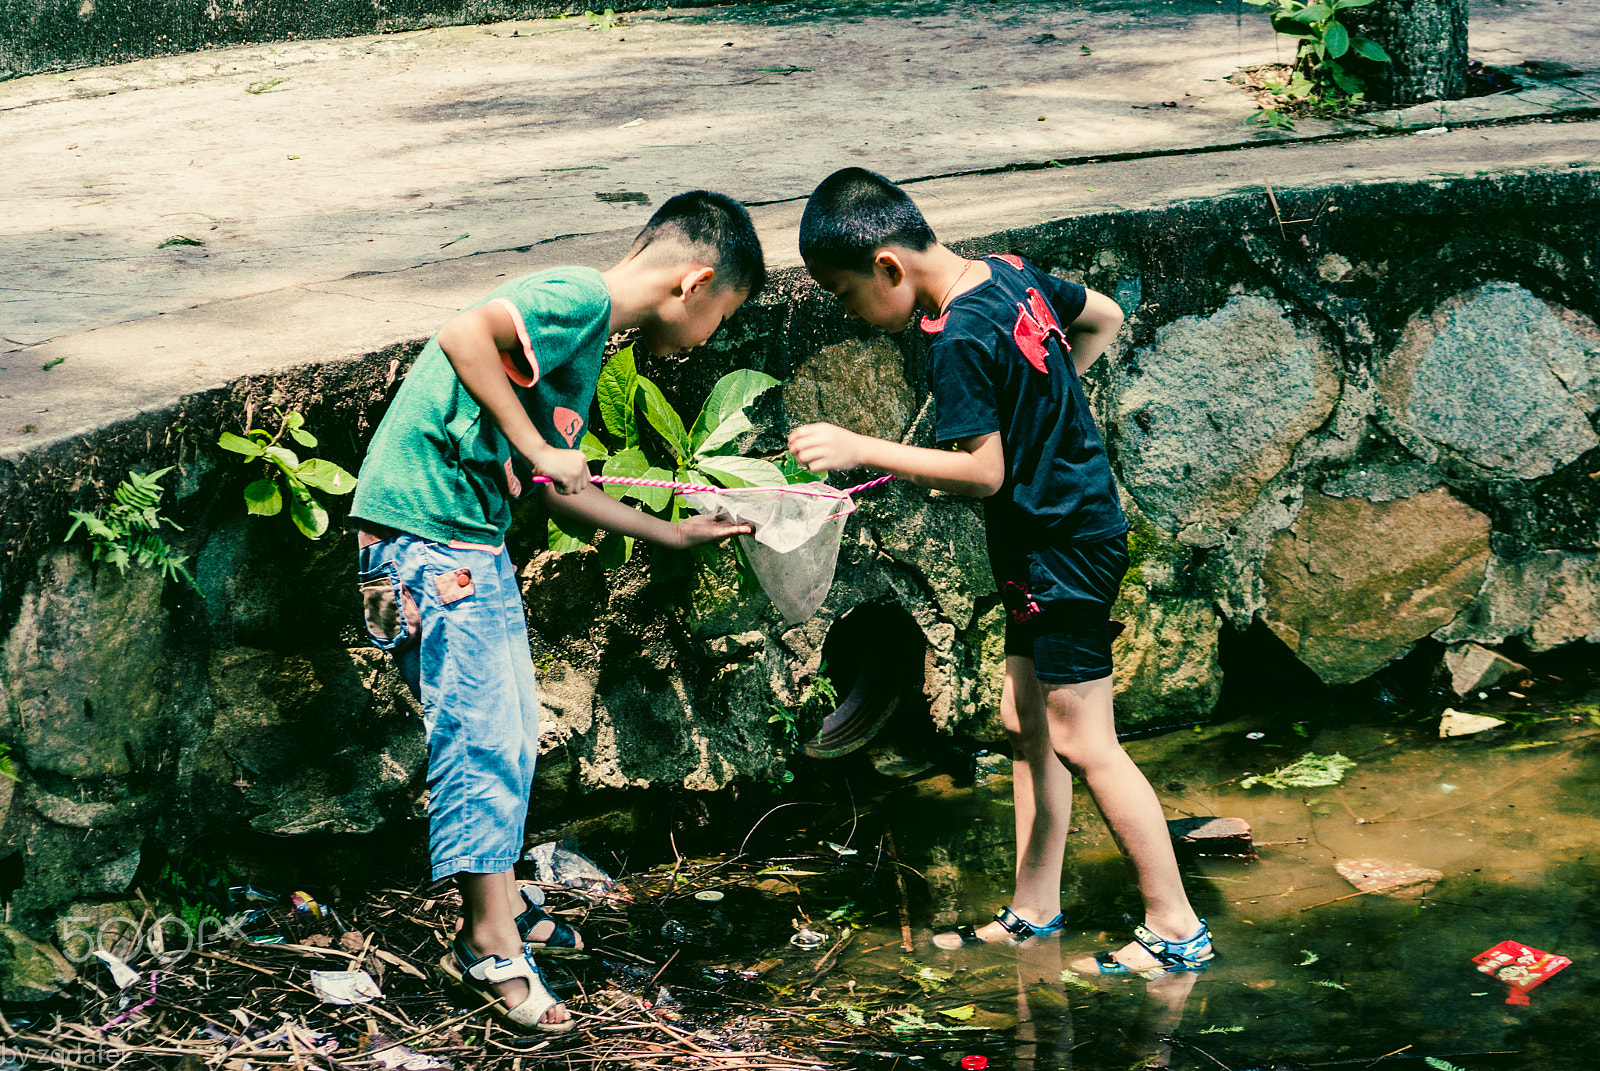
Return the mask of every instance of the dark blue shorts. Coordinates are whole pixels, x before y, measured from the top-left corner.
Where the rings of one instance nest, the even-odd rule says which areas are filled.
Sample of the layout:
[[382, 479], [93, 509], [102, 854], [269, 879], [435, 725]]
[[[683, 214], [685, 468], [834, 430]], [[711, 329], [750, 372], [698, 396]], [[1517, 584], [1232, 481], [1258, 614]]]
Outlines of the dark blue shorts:
[[1129, 563], [1127, 536], [1123, 534], [1102, 540], [1028, 551], [1014, 550], [991, 543], [990, 551], [995, 580], [1008, 613], [1005, 641], [1005, 654], [1033, 659], [1037, 678], [1045, 684], [1074, 684], [1097, 680], [1112, 674], [1110, 611]]

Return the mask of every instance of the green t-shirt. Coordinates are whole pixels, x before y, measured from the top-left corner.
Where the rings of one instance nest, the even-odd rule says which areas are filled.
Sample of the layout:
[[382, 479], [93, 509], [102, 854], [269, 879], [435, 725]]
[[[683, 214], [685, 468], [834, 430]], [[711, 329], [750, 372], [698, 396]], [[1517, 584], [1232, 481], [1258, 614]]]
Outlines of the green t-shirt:
[[[508, 501], [527, 490], [528, 466], [465, 390], [435, 336], [420, 354], [382, 420], [361, 468], [351, 516], [438, 542], [501, 545], [511, 520]], [[599, 273], [591, 268], [571, 267], [548, 270], [508, 282], [469, 309], [501, 301], [518, 322], [524, 363], [506, 359], [506, 370], [521, 403], [544, 441], [556, 447], [576, 447], [582, 435], [596, 388], [610, 316], [610, 293]]]

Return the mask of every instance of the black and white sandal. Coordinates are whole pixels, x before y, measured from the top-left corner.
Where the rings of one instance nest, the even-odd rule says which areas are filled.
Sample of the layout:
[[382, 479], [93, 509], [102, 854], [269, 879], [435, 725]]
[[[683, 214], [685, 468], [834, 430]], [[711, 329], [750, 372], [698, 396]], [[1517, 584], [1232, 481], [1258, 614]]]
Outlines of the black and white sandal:
[[[512, 958], [490, 955], [477, 956], [459, 935], [439, 962], [441, 969], [452, 981], [485, 1001], [493, 1015], [505, 1025], [522, 1032], [534, 1031], [553, 1034], [567, 1033], [575, 1027], [575, 1021], [571, 1019], [558, 1023], [542, 1023], [542, 1017], [561, 1002], [546, 986], [539, 968], [528, 951]], [[517, 978], [525, 979], [529, 987], [528, 997], [509, 1009], [491, 986]]]
[[[570, 956], [584, 952], [579, 932], [576, 928], [545, 911], [541, 903], [535, 902], [524, 887], [519, 892], [526, 907], [515, 919], [518, 933], [533, 952], [553, 956]], [[547, 937], [541, 941], [533, 941], [529, 936], [539, 922], [549, 920], [554, 926]]]

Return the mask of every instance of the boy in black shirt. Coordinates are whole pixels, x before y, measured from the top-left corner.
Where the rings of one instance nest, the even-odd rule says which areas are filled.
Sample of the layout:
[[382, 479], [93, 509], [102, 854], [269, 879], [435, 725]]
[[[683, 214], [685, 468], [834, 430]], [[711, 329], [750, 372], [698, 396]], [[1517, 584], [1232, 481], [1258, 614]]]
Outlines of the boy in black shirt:
[[852, 167], [828, 176], [812, 194], [801, 223], [799, 247], [809, 272], [824, 289], [843, 300], [848, 314], [888, 331], [904, 330], [918, 306], [935, 312], [920, 325], [935, 337], [929, 352], [939, 440], [955, 450], [926, 449], [862, 436], [828, 424], [804, 425], [790, 433], [789, 448], [812, 472], [870, 466], [926, 486], [984, 498], [991, 568], [1009, 614], [1001, 716], [1013, 747], [1018, 862], [1014, 902], [981, 929], [965, 926], [935, 936], [940, 947], [1007, 940], [1016, 944], [1060, 931], [1060, 876], [1070, 820], [1072, 773], [1081, 777], [1132, 867], [1146, 907], [1129, 945], [1074, 964], [1075, 969], [1107, 974], [1202, 970], [1213, 956], [1210, 934], [1184, 892], [1160, 803], [1150, 784], [1117, 742], [1112, 713], [1110, 609], [1127, 566], [1127, 523], [1079, 377], [1108, 346], [1124, 318], [1111, 298], [1055, 278], [1014, 255], [968, 260], [939, 244], [912, 200], [884, 177]]

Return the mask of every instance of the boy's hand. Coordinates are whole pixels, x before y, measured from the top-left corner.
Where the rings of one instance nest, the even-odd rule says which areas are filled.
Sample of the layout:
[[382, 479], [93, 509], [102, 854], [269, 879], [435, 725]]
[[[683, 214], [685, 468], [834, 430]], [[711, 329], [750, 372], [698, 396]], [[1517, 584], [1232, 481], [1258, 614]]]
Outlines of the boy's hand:
[[787, 441], [790, 452], [801, 465], [811, 472], [820, 472], [855, 468], [863, 463], [860, 454], [861, 436], [828, 423], [814, 423], [801, 426], [791, 431]]
[[679, 548], [686, 548], [722, 540], [737, 534], [749, 534], [752, 530], [748, 524], [736, 524], [713, 515], [696, 514], [679, 521], [673, 526]]
[[587, 459], [581, 451], [546, 447], [539, 455], [528, 458], [536, 474], [550, 477], [557, 492], [564, 495], [578, 494], [591, 484]]

